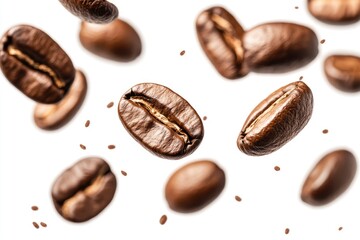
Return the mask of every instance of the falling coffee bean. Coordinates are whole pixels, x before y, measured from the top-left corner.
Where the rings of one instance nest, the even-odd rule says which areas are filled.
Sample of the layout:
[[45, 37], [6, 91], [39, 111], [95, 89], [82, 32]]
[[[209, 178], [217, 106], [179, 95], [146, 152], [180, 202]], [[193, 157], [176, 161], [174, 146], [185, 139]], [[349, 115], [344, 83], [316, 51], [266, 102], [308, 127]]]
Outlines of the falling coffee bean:
[[79, 35], [80, 41], [84, 48], [96, 55], [109, 59], [116, 61], [125, 62], [132, 61], [140, 55], [142, 46], [140, 38], [138, 34], [132, 26], [126, 22], [119, 19], [117, 19], [112, 22], [107, 24], [95, 24], [84, 22], [82, 21]]
[[355, 22], [360, 19], [360, 0], [308, 0], [308, 9], [313, 16], [318, 19], [327, 23], [336, 24], [347, 24]]
[[118, 111], [119, 117], [123, 125], [133, 138], [134, 138], [146, 149], [162, 158], [177, 159], [184, 157], [192, 153], [198, 147], [202, 140], [204, 133], [204, 129], [201, 119], [193, 107], [183, 98], [168, 88], [164, 86], [152, 83], [142, 83], [134, 86], [125, 93], [121, 98], [118, 105]]
[[271, 94], [265, 99], [257, 105], [247, 118], [242, 128], [237, 140], [237, 145], [239, 149], [247, 155], [260, 156], [269, 154], [279, 149], [297, 135], [307, 124], [312, 114], [313, 106], [313, 97], [311, 89], [302, 81], [297, 81], [280, 88]]
[[221, 7], [213, 7], [204, 11], [197, 17], [196, 24], [197, 35], [202, 48], [209, 59], [220, 74], [224, 77], [230, 79], [235, 79], [246, 75], [250, 71], [243, 67], [244, 55], [244, 50], [242, 46], [242, 38], [244, 34], [244, 30], [234, 17], [225, 9]]
[[266, 73], [281, 73], [290, 71], [304, 66], [313, 60], [318, 55], [318, 40], [316, 34], [309, 28], [305, 26], [291, 23], [281, 22], [274, 22], [259, 25], [245, 32], [242, 41], [244, 52], [245, 65], [252, 71]]
[[39, 224], [35, 222], [32, 223], [35, 228], [38, 229], [39, 229]]
[[113, 4], [105, 0], [59, 0], [60, 2], [69, 12], [83, 20], [89, 22], [101, 24], [112, 22], [118, 15], [118, 11], [117, 7]]
[[348, 55], [332, 55], [327, 57], [324, 63], [324, 71], [327, 78], [330, 84], [339, 90], [346, 92], [356, 92], [360, 91], [360, 58], [356, 56]]
[[347, 150], [341, 149], [339, 150], [333, 151], [325, 155], [315, 166], [311, 171], [306, 179], [302, 188], [301, 197], [302, 200], [310, 205], [317, 206], [328, 204], [334, 200], [347, 190], [355, 176], [357, 168], [357, 163], [353, 154]]
[[225, 185], [225, 173], [218, 165], [211, 161], [205, 160], [193, 162], [182, 167], [173, 173], [166, 184], [165, 191], [165, 196], [170, 208], [176, 211], [185, 213], [197, 211], [205, 207], [217, 197], [222, 191]]
[[162, 215], [159, 221], [161, 225], [164, 225], [165, 224], [167, 220], [167, 216], [166, 215]]
[[54, 205], [59, 214], [66, 219], [73, 222], [84, 222], [96, 216], [111, 202], [116, 190], [116, 179], [109, 166], [103, 159], [95, 157], [90, 157], [88, 158], [82, 159], [66, 170], [58, 177], [52, 187], [52, 192], [51, 192]]
[[85, 76], [80, 70], [76, 71], [75, 79], [66, 96], [59, 102], [55, 104], [37, 104], [34, 110], [34, 120], [36, 125], [40, 128], [47, 130], [53, 130], [58, 129], [68, 123], [75, 115], [80, 108], [85, 98], [87, 90], [87, 84]]
[[18, 25], [9, 29], [2, 37], [0, 41], [0, 68], [7, 79], [24, 94], [35, 101], [41, 103], [49, 104], [58, 102], [64, 98], [74, 79], [75, 75], [75, 69], [70, 58], [52, 38], [39, 29], [28, 25]]

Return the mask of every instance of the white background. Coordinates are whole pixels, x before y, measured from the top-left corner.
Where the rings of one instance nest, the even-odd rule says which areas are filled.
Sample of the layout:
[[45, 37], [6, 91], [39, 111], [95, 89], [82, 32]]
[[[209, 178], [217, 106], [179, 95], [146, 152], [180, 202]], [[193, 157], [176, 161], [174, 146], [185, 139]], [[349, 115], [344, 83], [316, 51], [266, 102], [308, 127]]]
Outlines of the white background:
[[[97, 57], [84, 49], [78, 39], [80, 20], [71, 14], [56, 0], [14, 0], [8, 1], [0, 0], [0, 33], [17, 24], [29, 24], [44, 30], [68, 53], [76, 67], [82, 69], [87, 76], [89, 87], [85, 102], [73, 120], [60, 130], [51, 132], [38, 129], [32, 119], [35, 103], [23, 95], [0, 73], [0, 239], [104, 239], [181, 239], [359, 239], [360, 179], [358, 175], [348, 190], [334, 202], [324, 207], [312, 207], [300, 201], [300, 190], [309, 171], [322, 156], [333, 149], [348, 148], [360, 160], [359, 136], [360, 130], [360, 93], [347, 94], [334, 89], [323, 76], [322, 65], [325, 57], [332, 53], [350, 53], [360, 56], [360, 23], [344, 26], [333, 26], [322, 23], [313, 18], [306, 9], [306, 1], [290, 0], [215, 1], [211, 0], [196, 1], [192, 0], [173, 1], [163, 0], [113, 0], [119, 10], [119, 17], [129, 22], [140, 34], [143, 45], [141, 56], [131, 63], [119, 63]], [[194, 23], [197, 16], [203, 10], [220, 3], [234, 15], [246, 30], [269, 21], [287, 21], [307, 25], [315, 31], [319, 39], [327, 39], [323, 45], [319, 44], [319, 53], [316, 59], [307, 66], [287, 74], [261, 74], [251, 73], [242, 79], [228, 80], [221, 77], [207, 59], [197, 40]], [[205, 136], [198, 149], [191, 155], [177, 161], [158, 158], [140, 146], [125, 130], [118, 117], [117, 104], [122, 94], [131, 87], [139, 82], [154, 82], [167, 86], [189, 101], [201, 117], [209, 117], [204, 123]], [[301, 133], [277, 152], [263, 157], [250, 157], [239, 151], [236, 145], [237, 136], [248, 114], [261, 100], [278, 88], [298, 79], [304, 75], [303, 81], [312, 89], [314, 97], [314, 108], [311, 120]], [[82, 158], [93, 155], [100, 156], [107, 160], [118, 180], [118, 187], [112, 203], [99, 215], [88, 222], [75, 224], [65, 220], [56, 212], [51, 200], [50, 191], [53, 182], [62, 171]], [[220, 196], [204, 210], [193, 214], [179, 214], [169, 209], [164, 197], [164, 187], [167, 179], [179, 166], [201, 159], [212, 159], [225, 170], [227, 179], [226, 187]], [[48, 228], [34, 229], [32, 221], [48, 223]], [[169, 217], [165, 225], [159, 225], [159, 219], [164, 213]], [[115, 104], [113, 108], [107, 109], [106, 105], [113, 100]], [[83, 127], [87, 119], [91, 121], [90, 128]], [[116, 149], [110, 150], [106, 147], [110, 144], [116, 144]], [[235, 201], [234, 195], [240, 195], [242, 202]], [[32, 205], [40, 206], [37, 212], [31, 210]], [[274, 169], [275, 164], [282, 168], [278, 173]], [[129, 173], [125, 178], [121, 173], [121, 169]], [[285, 227], [290, 229], [289, 235], [284, 234]], [[83, 144], [88, 148], [84, 151], [78, 145]], [[330, 130], [328, 134], [321, 133], [325, 128]], [[185, 55], [179, 56], [182, 50], [186, 51]]]

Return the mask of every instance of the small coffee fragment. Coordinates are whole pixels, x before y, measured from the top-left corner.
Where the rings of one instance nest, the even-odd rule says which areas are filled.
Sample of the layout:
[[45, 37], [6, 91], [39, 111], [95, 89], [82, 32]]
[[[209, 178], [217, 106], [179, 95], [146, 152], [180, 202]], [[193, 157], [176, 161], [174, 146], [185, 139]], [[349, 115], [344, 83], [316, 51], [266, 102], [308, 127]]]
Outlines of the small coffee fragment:
[[80, 144], [81, 149], [86, 150], [86, 146], [82, 144]]
[[30, 208], [34, 211], [37, 211], [39, 208], [37, 206], [33, 206]]
[[326, 43], [325, 42], [325, 39], [323, 39], [319, 42], [322, 44]]
[[115, 149], [115, 145], [108, 145], [108, 149]]
[[299, 9], [299, 7], [297, 6], [295, 6], [295, 9]]
[[166, 215], [162, 215], [159, 222], [160, 222], [161, 225], [164, 225], [165, 224], [167, 220], [167, 216]]
[[340, 232], [343, 228], [344, 227], [339, 227], [338, 229]]
[[280, 171], [280, 167], [279, 166], [275, 166], [274, 169], [276, 171]]
[[122, 170], [121, 172], [123, 176], [127, 176], [127, 172], [126, 172]]
[[88, 119], [85, 124], [85, 127], [89, 127], [90, 123], [90, 121]]
[[241, 197], [240, 197], [236, 195], [235, 198], [236, 201], [240, 202], [242, 200]]
[[107, 104], [107, 108], [109, 108], [113, 107], [114, 103], [115, 102], [111, 102]]
[[46, 226], [47, 228], [47, 224], [43, 222], [40, 222], [40, 225], [45, 228]]
[[299, 80], [301, 81], [303, 78], [303, 76], [300, 76]]
[[322, 132], [323, 134], [327, 134], [328, 133], [328, 129], [324, 129]]
[[38, 229], [39, 227], [39, 225], [35, 222], [32, 223], [34, 227]]
[[204, 116], [203, 119], [204, 121], [207, 120], [207, 116]]
[[289, 234], [290, 230], [291, 229], [287, 228], [285, 230], [285, 234]]
[[182, 56], [185, 54], [185, 50], [182, 50], [180, 53], [181, 57]]

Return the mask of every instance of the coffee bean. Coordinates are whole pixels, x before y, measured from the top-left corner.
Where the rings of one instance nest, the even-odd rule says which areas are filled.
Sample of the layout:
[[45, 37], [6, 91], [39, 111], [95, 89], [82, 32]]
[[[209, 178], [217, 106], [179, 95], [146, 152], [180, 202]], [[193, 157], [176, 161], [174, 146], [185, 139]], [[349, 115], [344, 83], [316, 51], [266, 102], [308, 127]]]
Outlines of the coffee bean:
[[313, 16], [318, 19], [327, 23], [336, 24], [346, 24], [355, 22], [360, 19], [360, 0], [308, 0], [308, 9]]
[[85, 21], [95, 23], [101, 24], [108, 23], [116, 19], [118, 15], [118, 11], [117, 7], [113, 4], [105, 0], [59, 0], [62, 5], [70, 12], [74, 15]]
[[328, 129], [324, 129], [322, 132], [323, 134], [327, 134], [328, 133]]
[[159, 221], [161, 225], [164, 225], [165, 224], [167, 220], [167, 216], [166, 215], [162, 215]]
[[107, 24], [93, 24], [82, 21], [79, 35], [80, 41], [84, 48], [96, 55], [109, 59], [116, 61], [125, 62], [132, 61], [140, 55], [142, 46], [140, 38], [138, 34], [133, 27], [126, 22], [119, 19], [117, 19], [112, 22]]
[[80, 144], [81, 149], [86, 150], [86, 146], [82, 144]]
[[244, 55], [244, 50], [242, 46], [242, 37], [244, 34], [244, 30], [234, 17], [225, 9], [221, 7], [213, 7], [204, 11], [197, 17], [196, 24], [197, 35], [202, 48], [209, 59], [220, 74], [224, 77], [230, 79], [235, 79], [246, 75], [250, 71], [243, 67]]
[[237, 142], [238, 148], [247, 155], [259, 156], [269, 154], [279, 149], [297, 135], [307, 124], [312, 114], [313, 106], [313, 97], [311, 89], [306, 84], [301, 81], [297, 81], [280, 88], [271, 94], [256, 106], [247, 118], [238, 137]]
[[116, 146], [114, 145], [108, 145], [108, 149], [115, 149]]
[[47, 224], [43, 222], [40, 222], [40, 225], [45, 228], [47, 227]]
[[113, 107], [114, 103], [115, 102], [110, 102], [107, 104], [107, 108], [109, 108]]
[[75, 77], [75, 69], [69, 57], [53, 39], [41, 30], [28, 25], [18, 25], [9, 29], [2, 37], [0, 41], [0, 66], [3, 73], [8, 80], [17, 88], [27, 96], [37, 102], [46, 104], [55, 103], [64, 98]]
[[59, 102], [55, 104], [37, 104], [34, 110], [34, 116], [33, 116], [35, 123], [39, 128], [47, 130], [53, 130], [58, 129], [67, 124], [75, 115], [80, 108], [85, 98], [87, 90], [87, 84], [85, 76], [80, 70], [76, 71], [75, 79], [73, 83], [65, 97]]
[[126, 172], [122, 170], [121, 172], [123, 176], [127, 176], [127, 172]]
[[338, 229], [340, 232], [343, 228], [344, 227], [339, 227]]
[[318, 206], [327, 204], [331, 202], [341, 195], [350, 185], [355, 176], [357, 168], [356, 160], [353, 154], [347, 150], [341, 149], [330, 152], [320, 159], [320, 160], [311, 171], [306, 179], [302, 188], [301, 198], [304, 202], [314, 206]]
[[276, 171], [280, 171], [280, 167], [279, 166], [275, 166], [274, 169]]
[[324, 63], [324, 71], [328, 81], [333, 86], [339, 90], [346, 92], [356, 92], [360, 91], [360, 57], [349, 55], [332, 55], [327, 57]]
[[236, 195], [235, 198], [236, 201], [240, 202], [242, 200], [241, 197], [240, 197]]
[[75, 222], [84, 222], [98, 215], [111, 201], [114, 195], [116, 188], [116, 179], [109, 166], [103, 159], [95, 157], [90, 157], [88, 158], [82, 159], [66, 170], [57, 178], [52, 187], [52, 198], [56, 209], [61, 216], [70, 221]]
[[174, 159], [178, 159], [190, 154], [197, 148], [202, 140], [204, 132], [203, 125], [201, 119], [193, 107], [184, 99], [176, 93], [164, 86], [152, 83], [142, 83], [134, 86], [125, 93], [121, 98], [118, 105], [118, 109], [119, 117], [123, 125], [130, 134], [134, 138], [144, 147], [151, 152], [163, 158]]
[[166, 184], [165, 191], [165, 196], [170, 208], [175, 211], [184, 213], [197, 211], [205, 207], [217, 197], [222, 191], [225, 185], [225, 172], [217, 165], [214, 162], [206, 160], [193, 162], [182, 167], [173, 173]]
[[318, 55], [318, 39], [314, 32], [309, 28], [304, 26], [291, 23], [279, 22], [272, 23], [267, 23], [259, 25], [245, 32], [242, 41], [245, 54], [244, 57], [246, 67], [255, 72], [270, 73], [282, 73], [302, 67], [312, 61]]
[[289, 234], [290, 230], [291, 229], [287, 228], [285, 230], [285, 234]]
[[319, 42], [322, 44], [324, 44], [326, 40], [324, 39], [323, 39]]
[[30, 208], [34, 211], [37, 211], [39, 208], [37, 206], [33, 206]]
[[180, 53], [181, 57], [182, 56], [185, 54], [185, 50], [182, 50]]
[[39, 227], [38, 223], [34, 222], [32, 223], [35, 228], [39, 229]]
[[87, 120], [85, 124], [85, 127], [89, 127], [90, 125], [90, 120]]

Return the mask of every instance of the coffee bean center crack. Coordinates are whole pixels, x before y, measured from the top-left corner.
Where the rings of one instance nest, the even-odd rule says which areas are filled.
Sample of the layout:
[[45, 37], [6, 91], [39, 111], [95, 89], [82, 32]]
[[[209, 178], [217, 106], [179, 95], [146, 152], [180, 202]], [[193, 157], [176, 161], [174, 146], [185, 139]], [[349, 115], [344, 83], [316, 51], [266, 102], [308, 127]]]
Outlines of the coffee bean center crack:
[[180, 126], [175, 123], [170, 121], [169, 118], [162, 114], [156, 109], [151, 106], [145, 99], [140, 96], [130, 96], [129, 100], [137, 104], [145, 109], [156, 119], [172, 130], [176, 132], [183, 140], [185, 144], [189, 144], [190, 140], [188, 135]]
[[16, 58], [28, 66], [32, 68], [40, 71], [50, 76], [50, 77], [58, 88], [64, 88], [65, 86], [65, 82], [59, 79], [59, 78], [53, 70], [49, 67], [43, 64], [36, 62], [27, 55], [22, 52], [11, 45], [9, 45], [7, 49], [8, 54], [15, 57]]
[[235, 36], [235, 32], [230, 22], [220, 16], [216, 14], [212, 14], [211, 18], [216, 25], [218, 29], [222, 31], [224, 33], [223, 36], [226, 43], [234, 50], [236, 57], [238, 63], [242, 63], [244, 56], [244, 52], [242, 46], [242, 41], [238, 38]]

